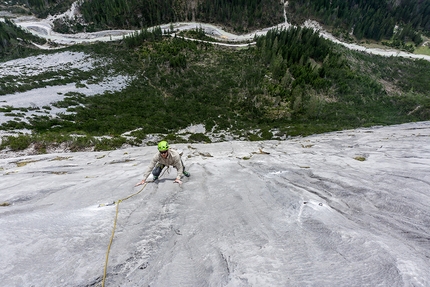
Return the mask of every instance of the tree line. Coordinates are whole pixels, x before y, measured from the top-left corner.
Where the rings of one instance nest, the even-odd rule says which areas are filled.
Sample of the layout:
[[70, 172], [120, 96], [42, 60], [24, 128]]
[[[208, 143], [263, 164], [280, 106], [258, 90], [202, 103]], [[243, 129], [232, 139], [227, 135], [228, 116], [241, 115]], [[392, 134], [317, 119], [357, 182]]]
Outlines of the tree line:
[[[242, 33], [248, 32], [262, 27], [266, 27], [281, 23], [283, 19], [282, 1], [264, 0], [200, 0], [195, 2], [178, 0], [90, 0], [81, 2], [80, 10], [86, 23], [81, 23], [62, 19], [56, 20], [55, 27], [59, 32], [69, 33], [86, 31], [88, 32], [112, 28], [141, 29], [171, 22], [188, 21], [196, 21], [210, 23], [221, 23], [229, 29]], [[341, 27], [352, 34], [358, 39], [372, 39], [378, 41], [392, 39], [394, 47], [410, 49], [405, 43], [412, 42], [417, 45], [423, 41], [420, 33], [430, 35], [430, 0], [401, 0], [397, 1], [379, 0], [293, 0], [288, 3], [288, 18], [295, 23], [299, 23], [306, 19], [313, 18], [328, 26]], [[75, 0], [18, 0], [27, 5], [40, 17], [66, 11]]]
[[268, 26], [280, 23], [282, 20], [282, 10], [279, 2], [268, 0], [213, 0], [197, 1], [195, 7], [191, 6], [190, 2], [174, 0], [94, 0], [84, 2], [81, 7], [81, 11], [87, 23], [93, 22], [95, 26], [107, 27], [106, 26], [116, 27], [139, 28], [150, 27], [165, 23], [183, 21], [192, 21], [224, 23], [229, 26], [242, 31], [251, 28]]
[[31, 11], [40, 18], [46, 18], [49, 14], [52, 15], [65, 12], [76, 0], [17, 0], [18, 3], [25, 5], [30, 8]]
[[[342, 27], [348, 31], [352, 31], [353, 35], [358, 39], [366, 38], [378, 41], [394, 37], [401, 41], [413, 41], [417, 46], [422, 40], [421, 36], [415, 31], [419, 31], [426, 34], [430, 34], [430, 0], [403, 0], [394, 2], [385, 0], [374, 0], [370, 1], [360, 0], [295, 0], [290, 2], [288, 9], [289, 18], [300, 21], [307, 17], [315, 18], [324, 24], [330, 26]], [[396, 25], [400, 25], [400, 29], [395, 30]]]
[[[88, 32], [112, 28], [141, 29], [167, 23], [186, 21], [195, 21], [213, 23], [222, 23], [229, 28], [238, 32], [244, 32], [278, 24], [283, 21], [283, 10], [280, 1], [264, 0], [204, 0], [194, 1], [172, 0], [90, 0], [81, 2], [80, 10], [86, 23], [83, 25], [77, 21], [60, 19], [55, 23], [60, 32]], [[27, 5], [40, 17], [45, 17], [49, 14], [64, 12], [75, 0], [18, 0]]]

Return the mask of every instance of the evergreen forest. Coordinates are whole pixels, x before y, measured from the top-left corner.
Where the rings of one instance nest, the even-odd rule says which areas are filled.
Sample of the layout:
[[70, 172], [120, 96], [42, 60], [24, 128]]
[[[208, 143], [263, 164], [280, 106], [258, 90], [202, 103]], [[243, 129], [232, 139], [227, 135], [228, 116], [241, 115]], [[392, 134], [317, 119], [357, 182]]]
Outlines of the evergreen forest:
[[[341, 27], [349, 33], [351, 32], [358, 39], [372, 39], [378, 41], [385, 39], [390, 39], [394, 36], [396, 40], [405, 42], [412, 41], [417, 45], [422, 42], [421, 33], [430, 36], [430, 0], [415, 1], [405, 0], [396, 1], [378, 0], [367, 1], [359, 0], [295, 0], [289, 1], [288, 12], [289, 19], [296, 23], [300, 23], [304, 20], [311, 18], [327, 26], [340, 28]], [[396, 32], [396, 26], [400, 27]]]
[[[57, 32], [68, 33], [80, 32], [84, 31], [90, 32], [108, 29], [138, 29], [151, 27], [172, 22], [193, 21], [221, 24], [227, 28], [239, 32], [249, 32], [259, 28], [272, 26], [280, 23], [284, 20], [283, 16], [282, 3], [278, 1], [266, 0], [191, 0], [187, 1], [179, 0], [87, 0], [80, 2], [80, 11], [83, 16], [84, 23], [74, 19], [68, 20], [59, 20], [55, 22]], [[20, 3], [27, 5], [33, 13], [42, 18], [66, 11], [75, 0], [14, 0]]]

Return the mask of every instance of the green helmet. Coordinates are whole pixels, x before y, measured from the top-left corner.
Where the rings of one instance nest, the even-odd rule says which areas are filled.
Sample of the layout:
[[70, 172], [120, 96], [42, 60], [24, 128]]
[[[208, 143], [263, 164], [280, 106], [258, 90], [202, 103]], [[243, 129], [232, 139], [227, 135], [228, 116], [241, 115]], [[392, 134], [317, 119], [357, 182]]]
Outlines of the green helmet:
[[161, 151], [165, 151], [169, 149], [169, 145], [168, 145], [167, 141], [161, 141], [161, 143], [160, 141], [158, 145], [158, 149], [161, 153]]

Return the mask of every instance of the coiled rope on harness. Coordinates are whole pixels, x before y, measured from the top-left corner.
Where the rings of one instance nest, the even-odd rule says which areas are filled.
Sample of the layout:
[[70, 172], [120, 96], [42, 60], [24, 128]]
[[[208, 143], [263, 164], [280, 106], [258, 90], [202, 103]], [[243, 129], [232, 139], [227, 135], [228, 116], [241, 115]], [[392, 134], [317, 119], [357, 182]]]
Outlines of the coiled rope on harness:
[[[132, 197], [141, 193], [146, 186], [148, 182], [145, 182], [142, 187], [139, 191], [128, 196], [124, 198], [118, 200], [114, 202], [116, 205], [116, 211], [113, 228], [112, 232], [108, 246], [106, 254], [104, 270], [103, 275], [102, 283], [102, 287], [105, 287], [105, 282], [106, 278], [107, 270], [109, 255], [114, 236], [116, 228], [118, 215], [119, 211], [119, 204], [124, 201]], [[167, 169], [164, 169], [164, 170], [160, 176], [161, 177]]]

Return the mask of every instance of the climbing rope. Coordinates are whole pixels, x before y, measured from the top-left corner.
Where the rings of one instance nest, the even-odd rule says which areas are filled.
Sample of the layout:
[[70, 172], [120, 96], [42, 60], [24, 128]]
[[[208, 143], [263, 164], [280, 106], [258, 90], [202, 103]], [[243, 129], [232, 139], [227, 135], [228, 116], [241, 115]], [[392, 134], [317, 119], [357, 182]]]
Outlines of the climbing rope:
[[[119, 211], [119, 205], [121, 202], [141, 193], [148, 183], [145, 180], [145, 182], [142, 187], [139, 191], [124, 198], [118, 200], [114, 202], [116, 205], [116, 211], [113, 228], [109, 243], [106, 254], [104, 270], [103, 275], [102, 283], [102, 287], [105, 287], [105, 283], [107, 270], [109, 255], [114, 236], [116, 228], [118, 215]], [[167, 169], [164, 169], [160, 177], [161, 178]]]
[[137, 192], [124, 198], [119, 200], [115, 202], [116, 204], [116, 211], [113, 228], [108, 247], [106, 254], [104, 270], [102, 283], [102, 287], [106, 286], [105, 285], [105, 282], [107, 270], [109, 255], [114, 236], [116, 228], [117, 221], [119, 210], [119, 204], [123, 201], [128, 199], [140, 193], [145, 187], [147, 183], [145, 182], [141, 189]]

